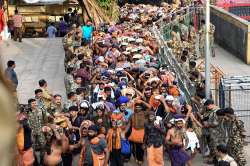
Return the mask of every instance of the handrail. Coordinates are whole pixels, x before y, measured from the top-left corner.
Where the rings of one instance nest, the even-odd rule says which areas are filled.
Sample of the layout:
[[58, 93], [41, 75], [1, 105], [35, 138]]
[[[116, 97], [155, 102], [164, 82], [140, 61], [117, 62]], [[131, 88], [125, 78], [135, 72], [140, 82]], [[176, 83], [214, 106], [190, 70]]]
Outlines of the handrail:
[[[154, 24], [152, 30], [156, 38], [159, 42], [161, 46], [161, 53], [160, 51], [161, 56], [163, 59], [167, 64], [170, 70], [174, 72], [176, 75], [178, 79], [178, 83], [181, 84], [181, 88], [184, 92], [186, 96], [186, 100], [189, 102], [191, 101], [191, 97], [195, 94], [195, 89], [194, 85], [185, 72], [184, 72], [175, 58], [171, 50], [167, 45], [164, 40], [163, 37], [160, 32], [159, 29], [158, 30]], [[162, 51], [163, 49], [163, 53]]]

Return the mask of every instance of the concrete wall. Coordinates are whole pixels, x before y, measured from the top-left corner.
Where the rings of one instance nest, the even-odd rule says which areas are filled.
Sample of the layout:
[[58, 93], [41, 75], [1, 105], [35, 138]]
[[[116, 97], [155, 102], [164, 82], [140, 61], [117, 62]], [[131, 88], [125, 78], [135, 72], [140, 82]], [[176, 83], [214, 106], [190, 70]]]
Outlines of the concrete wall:
[[236, 56], [244, 61], [245, 63], [250, 64], [250, 23], [220, 8], [213, 6], [211, 8], [211, 21], [215, 26], [216, 27], [215, 34], [215, 42], [217, 43], [225, 49], [229, 51]]

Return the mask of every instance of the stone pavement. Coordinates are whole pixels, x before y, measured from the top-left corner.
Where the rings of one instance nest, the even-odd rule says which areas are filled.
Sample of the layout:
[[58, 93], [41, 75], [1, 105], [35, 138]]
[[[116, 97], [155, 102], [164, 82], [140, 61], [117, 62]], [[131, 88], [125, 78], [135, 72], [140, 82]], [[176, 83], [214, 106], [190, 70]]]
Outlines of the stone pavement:
[[250, 65], [245, 64], [242, 60], [234, 56], [233, 55], [217, 45], [216, 44], [215, 49], [216, 57], [212, 58], [211, 57], [211, 62], [214, 66], [218, 66], [224, 73], [225, 75], [232, 76], [243, 76], [250, 75]]
[[11, 41], [7, 43], [0, 44], [2, 51], [1, 63], [4, 68], [6, 67], [6, 62], [9, 60], [16, 60], [16, 71], [18, 76], [19, 82], [18, 89], [18, 97], [20, 104], [26, 104], [28, 99], [34, 96], [34, 89], [39, 87], [37, 82], [41, 79], [47, 80], [49, 88], [53, 94], [61, 94], [65, 99], [64, 74], [64, 51], [62, 47], [62, 38], [53, 39], [49, 40], [45, 38], [32, 38], [30, 39], [24, 39], [22, 43]]

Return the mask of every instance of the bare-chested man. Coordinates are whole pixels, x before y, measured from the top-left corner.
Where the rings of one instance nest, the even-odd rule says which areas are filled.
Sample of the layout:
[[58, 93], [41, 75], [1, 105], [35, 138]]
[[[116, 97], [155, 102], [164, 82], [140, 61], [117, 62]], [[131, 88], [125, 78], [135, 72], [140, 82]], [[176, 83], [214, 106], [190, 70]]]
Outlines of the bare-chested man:
[[62, 158], [61, 155], [67, 150], [69, 145], [67, 137], [64, 134], [62, 130], [59, 126], [55, 125], [49, 125], [49, 128], [48, 126], [44, 126], [43, 128], [43, 132], [44, 132], [46, 137], [47, 143], [46, 151], [44, 157], [44, 165], [49, 166], [62, 166], [63, 164]]
[[189, 166], [191, 166], [191, 159], [189, 155], [185, 152], [185, 137], [184, 120], [180, 115], [176, 115], [175, 118], [175, 126], [170, 129], [167, 134], [166, 140], [168, 145], [169, 145], [169, 154], [171, 162], [171, 166], [185, 166], [186, 164]]

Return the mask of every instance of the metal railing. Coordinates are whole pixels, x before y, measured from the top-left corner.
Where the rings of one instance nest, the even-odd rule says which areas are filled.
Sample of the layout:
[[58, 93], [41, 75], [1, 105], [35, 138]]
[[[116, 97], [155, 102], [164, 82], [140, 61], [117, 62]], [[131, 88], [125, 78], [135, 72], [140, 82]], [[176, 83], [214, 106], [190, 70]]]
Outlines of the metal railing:
[[[179, 10], [172, 12], [170, 12], [168, 16], [166, 16], [163, 18], [154, 23], [152, 27], [152, 32], [153, 32], [161, 47], [160, 48], [160, 55], [161, 61], [165, 64], [167, 64], [169, 70], [175, 73], [178, 80], [178, 84], [183, 92], [185, 93], [185, 95], [187, 102], [191, 102], [191, 97], [195, 95], [196, 91], [195, 85], [189, 78], [187, 74], [181, 67], [172, 51], [168, 46], [166, 43], [167, 40], [165, 38], [167, 31], [171, 30], [171, 26], [177, 24], [178, 24], [178, 18], [174, 18], [177, 13], [182, 13], [181, 17], [185, 18], [184, 20], [188, 17], [189, 17], [195, 14], [199, 14], [199, 13], [203, 14], [203, 8], [201, 7], [189, 6], [188, 7], [182, 8]], [[170, 21], [166, 20], [166, 19], [170, 18]]]
[[234, 77], [229, 77], [223, 78], [222, 77], [219, 91], [220, 97], [220, 107], [223, 108], [229, 107], [233, 108], [237, 117], [244, 122], [246, 132], [247, 136], [247, 142], [250, 142], [250, 128], [248, 127], [250, 124], [250, 104], [249, 100], [250, 96], [250, 76], [232, 76]]
[[159, 30], [159, 28], [158, 30], [154, 24], [152, 31], [153, 32], [161, 47], [160, 48], [160, 52], [159, 52], [161, 60], [164, 64], [167, 64], [169, 70], [175, 73], [178, 80], [178, 84], [183, 92], [185, 93], [186, 100], [189, 102], [190, 102], [191, 98], [195, 93], [195, 87], [191, 80], [189, 79], [187, 75], [182, 69], [176, 59], [171, 50], [167, 45], [164, 40], [163, 36]]

